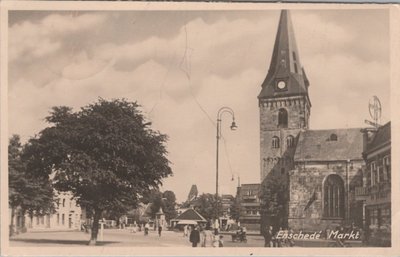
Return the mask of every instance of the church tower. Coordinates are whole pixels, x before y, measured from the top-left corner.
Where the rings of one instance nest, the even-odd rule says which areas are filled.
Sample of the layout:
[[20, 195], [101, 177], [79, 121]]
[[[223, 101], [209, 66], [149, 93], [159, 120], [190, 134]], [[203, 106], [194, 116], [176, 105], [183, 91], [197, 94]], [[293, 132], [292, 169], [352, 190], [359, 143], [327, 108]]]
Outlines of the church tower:
[[309, 128], [309, 121], [311, 104], [308, 93], [309, 82], [301, 64], [289, 11], [283, 9], [281, 13], [272, 56], [270, 66], [266, 78], [262, 84], [262, 88], [258, 97], [260, 114], [260, 147], [261, 181], [262, 183], [271, 171], [286, 176], [287, 172], [294, 168], [293, 157], [296, 147], [299, 132]]

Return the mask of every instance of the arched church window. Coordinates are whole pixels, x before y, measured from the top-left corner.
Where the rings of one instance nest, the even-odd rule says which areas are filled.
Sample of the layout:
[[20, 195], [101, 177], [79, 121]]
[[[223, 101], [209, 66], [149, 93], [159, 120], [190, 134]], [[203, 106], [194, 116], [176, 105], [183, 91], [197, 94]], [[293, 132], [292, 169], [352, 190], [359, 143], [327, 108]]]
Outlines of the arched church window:
[[280, 110], [279, 108], [278, 117], [278, 127], [285, 128], [287, 128], [288, 124], [288, 114], [286, 109], [282, 108]]
[[272, 139], [272, 148], [279, 148], [280, 146], [280, 141], [278, 137], [274, 136]]
[[331, 134], [329, 140], [332, 141], [337, 141], [337, 135], [335, 134]]
[[294, 147], [294, 137], [290, 135], [289, 135], [286, 140], [287, 142], [287, 148], [291, 148]]
[[324, 183], [324, 217], [333, 218], [344, 218], [344, 183], [341, 177], [337, 175], [333, 174], [327, 177]]

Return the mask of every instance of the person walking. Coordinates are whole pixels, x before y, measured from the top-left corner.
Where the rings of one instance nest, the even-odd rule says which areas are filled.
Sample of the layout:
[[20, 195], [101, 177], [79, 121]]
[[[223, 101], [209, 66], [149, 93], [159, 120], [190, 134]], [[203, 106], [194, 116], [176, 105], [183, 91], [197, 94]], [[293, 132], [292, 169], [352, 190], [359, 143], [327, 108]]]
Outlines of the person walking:
[[158, 227], [158, 232], [160, 238], [161, 236], [162, 231], [162, 227], [160, 224]]
[[202, 247], [212, 247], [213, 245], [213, 235], [212, 228], [210, 223], [207, 223], [207, 224], [204, 231], [203, 232], [202, 243]]
[[188, 235], [188, 225], [185, 225], [183, 229], [184, 232], [183, 235], [185, 237], [189, 236]]
[[197, 247], [197, 245], [200, 241], [200, 233], [197, 225], [191, 232], [189, 237], [189, 241], [192, 243], [192, 247]]
[[144, 235], [147, 236], [149, 231], [150, 226], [149, 225], [147, 222], [144, 227]]
[[272, 227], [273, 226], [269, 226], [265, 229], [264, 234], [264, 238], [265, 242], [264, 247], [271, 247], [272, 242], [271, 241], [273, 236]]
[[220, 235], [219, 238], [219, 242], [218, 240], [219, 246], [220, 247], [224, 247], [223, 236], [224, 235]]

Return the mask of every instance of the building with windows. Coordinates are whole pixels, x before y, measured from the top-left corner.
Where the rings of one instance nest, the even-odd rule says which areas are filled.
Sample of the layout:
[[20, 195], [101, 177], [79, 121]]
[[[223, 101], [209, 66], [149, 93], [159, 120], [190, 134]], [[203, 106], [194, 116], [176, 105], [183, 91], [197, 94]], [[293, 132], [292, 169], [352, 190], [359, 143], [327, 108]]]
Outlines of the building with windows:
[[364, 136], [365, 142], [363, 155], [366, 163], [366, 167], [363, 178], [363, 183], [360, 187], [356, 188], [356, 198], [363, 207], [363, 214], [365, 226], [368, 235], [368, 244], [378, 246], [391, 246], [391, 130], [390, 121], [383, 126], [376, 129], [364, 129]]
[[237, 194], [236, 199], [240, 205], [240, 212], [239, 219], [240, 225], [245, 227], [249, 230], [260, 230], [260, 200], [259, 196], [260, 190], [260, 184], [243, 184], [237, 188]]
[[58, 199], [56, 206], [55, 213], [42, 215], [34, 214], [32, 217], [28, 214], [23, 215], [20, 211], [16, 213], [14, 223], [16, 227], [16, 231], [28, 230], [75, 230], [80, 229], [81, 225], [81, 221], [85, 220], [86, 218], [81, 208], [72, 197], [72, 194], [68, 192], [61, 192], [56, 195]]
[[[362, 186], [365, 162], [363, 155], [363, 149], [364, 143], [361, 128], [354, 128], [319, 130], [310, 129], [311, 100], [309, 94], [310, 83], [302, 66], [289, 11], [283, 9], [281, 13], [270, 65], [267, 75], [261, 86], [261, 91], [258, 97], [258, 101], [260, 113], [260, 172], [262, 191], [272, 195], [268, 182], [278, 177], [282, 182], [283, 194], [281, 204], [284, 210], [278, 221], [272, 217], [263, 215], [261, 229], [268, 225], [289, 227], [295, 230], [310, 231], [319, 231], [327, 229], [334, 229], [338, 226], [354, 224], [363, 226], [363, 205], [355, 197], [356, 188]], [[373, 216], [375, 211], [370, 211]]]

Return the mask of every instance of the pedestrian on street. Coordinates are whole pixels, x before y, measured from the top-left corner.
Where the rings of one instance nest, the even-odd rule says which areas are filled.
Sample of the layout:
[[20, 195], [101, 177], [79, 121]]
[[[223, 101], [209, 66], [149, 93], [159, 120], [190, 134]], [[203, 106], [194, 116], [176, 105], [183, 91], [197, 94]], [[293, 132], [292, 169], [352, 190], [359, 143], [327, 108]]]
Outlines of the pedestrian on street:
[[271, 241], [273, 236], [272, 227], [273, 226], [269, 226], [265, 229], [264, 234], [264, 238], [265, 242], [264, 247], [271, 247], [272, 241]]
[[160, 224], [158, 227], [158, 231], [159, 237], [161, 237], [162, 227]]
[[188, 236], [188, 225], [185, 225], [183, 229], [184, 231], [183, 236], [186, 237]]
[[213, 239], [212, 244], [213, 247], [219, 247], [219, 235], [213, 235]]
[[200, 234], [198, 226], [196, 226], [191, 232], [189, 237], [189, 241], [192, 243], [192, 247], [197, 247], [197, 245], [200, 241]]
[[144, 227], [144, 235], [147, 236], [149, 231], [149, 225], [147, 222]]
[[206, 226], [205, 230], [203, 230], [202, 241], [202, 247], [212, 247], [213, 245], [213, 235], [212, 228], [210, 223], [207, 223]]
[[[294, 247], [295, 245], [294, 239], [291, 237], [292, 238], [288, 239], [288, 242], [290, 247]], [[292, 235], [294, 234], [293, 229], [289, 228], [288, 231], [288, 235]]]
[[224, 247], [223, 236], [224, 235], [220, 235], [219, 238], [219, 247]]

